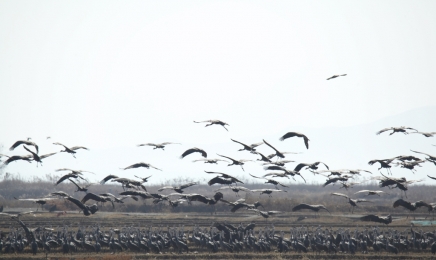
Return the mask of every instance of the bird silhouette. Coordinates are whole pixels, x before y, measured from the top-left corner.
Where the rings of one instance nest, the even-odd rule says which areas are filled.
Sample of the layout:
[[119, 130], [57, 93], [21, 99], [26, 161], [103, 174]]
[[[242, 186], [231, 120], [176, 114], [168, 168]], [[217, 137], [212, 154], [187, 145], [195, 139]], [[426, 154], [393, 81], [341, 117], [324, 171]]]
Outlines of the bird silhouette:
[[205, 127], [207, 127], [213, 125], [220, 125], [227, 131], [229, 130], [224, 126], [228, 125], [229, 126], [228, 124], [220, 120], [207, 120], [205, 121], [194, 121], [194, 123], [208, 123], [210, 124], [206, 124]]
[[293, 137], [299, 137], [304, 139], [304, 142], [307, 149], [309, 149], [309, 141], [310, 141], [307, 136], [301, 133], [295, 132], [288, 132], [279, 139], [280, 141], [284, 141], [286, 139]]
[[345, 76], [348, 74], [343, 74], [339, 75], [334, 75], [326, 79], [328, 80], [337, 78], [338, 77]]
[[182, 159], [188, 155], [195, 152], [201, 153], [202, 156], [206, 158], [207, 158], [207, 153], [203, 150], [199, 148], [194, 147], [194, 148], [189, 149], [184, 152], [180, 157], [180, 159]]

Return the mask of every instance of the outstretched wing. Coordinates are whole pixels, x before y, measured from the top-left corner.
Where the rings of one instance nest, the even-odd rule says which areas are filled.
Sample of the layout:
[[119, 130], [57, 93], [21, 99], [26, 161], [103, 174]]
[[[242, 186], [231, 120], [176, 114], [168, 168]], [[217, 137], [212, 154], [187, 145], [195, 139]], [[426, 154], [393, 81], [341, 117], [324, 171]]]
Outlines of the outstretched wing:
[[310, 205], [302, 203], [303, 204], [300, 204], [296, 206], [293, 209], [292, 207], [292, 211], [296, 211], [304, 209], [308, 209], [313, 210], [313, 207]]
[[392, 127], [388, 128], [385, 128], [375, 133], [378, 135], [382, 133], [387, 131], [392, 130]]
[[263, 142], [266, 144], [270, 147], [277, 152], [280, 152], [270, 144], [263, 139]]
[[349, 197], [347, 195], [340, 193], [331, 193], [331, 195], [340, 196], [348, 199]]
[[75, 146], [71, 148], [69, 149], [74, 151], [75, 150], [81, 149], [88, 150], [90, 150], [88, 148], [81, 146]]
[[105, 177], [100, 183], [102, 185], [111, 179], [119, 178], [118, 176], [114, 175], [109, 175]]
[[194, 148], [189, 149], [184, 152], [180, 157], [182, 159], [188, 155], [192, 153], [197, 152], [201, 153], [202, 156], [206, 158], [207, 158], [207, 153], [203, 150], [199, 148], [194, 147]]
[[65, 198], [73, 203], [80, 208], [80, 209], [85, 210], [86, 208], [84, 204], [78, 200], [70, 196], [66, 197]]
[[232, 161], [233, 162], [238, 162], [238, 161], [229, 157], [218, 154], [217, 155], [228, 159]]
[[197, 184], [196, 182], [191, 182], [180, 186], [180, 189], [184, 189]]

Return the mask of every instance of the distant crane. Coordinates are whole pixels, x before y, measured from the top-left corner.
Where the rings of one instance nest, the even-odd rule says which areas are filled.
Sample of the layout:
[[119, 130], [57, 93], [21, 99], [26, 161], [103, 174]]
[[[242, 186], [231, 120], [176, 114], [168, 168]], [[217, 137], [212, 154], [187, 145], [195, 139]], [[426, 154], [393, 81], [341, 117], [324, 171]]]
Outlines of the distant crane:
[[75, 159], [76, 150], [82, 149], [86, 150], [90, 150], [88, 148], [81, 146], [75, 146], [70, 148], [58, 142], [52, 143], [55, 145], [59, 145], [64, 147], [64, 150], [61, 150], [61, 152], [65, 152], [70, 153]]
[[244, 150], [248, 151], [252, 153], [256, 153], [256, 149], [255, 148], [263, 144], [264, 143], [256, 143], [251, 145], [247, 145], [241, 142], [237, 141], [233, 139], [230, 140], [232, 141], [242, 145], [243, 147], [244, 148], [237, 150], [240, 151], [244, 151]]
[[28, 140], [20, 140], [15, 142], [9, 149], [11, 151], [13, 150], [20, 145], [25, 144], [23, 145], [33, 146], [35, 147], [37, 155], [39, 152], [39, 148], [37, 144], [31, 141], [30, 142], [31, 138], [26, 139]]
[[208, 120], [204, 121], [198, 121], [200, 122], [194, 121], [194, 123], [208, 123], [210, 124], [206, 124], [205, 127], [207, 127], [213, 125], [221, 125], [224, 129], [228, 131], [228, 130], [225, 126], [227, 125], [228, 126], [230, 125], [220, 120]]
[[383, 217], [384, 216], [371, 215], [367, 215], [360, 218], [361, 221], [368, 221], [373, 222], [382, 223], [386, 225], [390, 224], [392, 221], [392, 216], [390, 215]]
[[327, 211], [331, 214], [329, 210], [323, 205], [311, 205], [303, 203], [302, 203], [292, 208], [292, 211], [298, 211], [303, 209], [307, 209], [311, 210], [315, 212], [315, 217], [316, 215], [316, 213], [322, 209]]
[[178, 193], [182, 193], [184, 192], [183, 189], [190, 187], [194, 185], [195, 185], [199, 184], [195, 182], [192, 182], [182, 185], [174, 187], [175, 186], [165, 186], [159, 189], [158, 190], [158, 191], [162, 191], [167, 189], [171, 189], [177, 192]]
[[245, 171], [243, 167], [244, 163], [246, 162], [253, 161], [251, 160], [245, 160], [243, 159], [239, 160], [233, 159], [229, 157], [218, 154], [217, 155], [228, 159], [232, 161], [232, 163], [227, 166], [237, 165], [241, 166], [241, 169], [242, 167], [243, 171]]
[[373, 202], [365, 199], [352, 199], [346, 195], [341, 193], [331, 193], [331, 195], [340, 196], [345, 198], [348, 199], [349, 204], [351, 205], [352, 213], [354, 212], [354, 207], [358, 207], [357, 206], [358, 203], [367, 202], [371, 202], [371, 203]]
[[184, 152], [180, 157], [180, 159], [182, 159], [188, 155], [192, 153], [197, 152], [201, 154], [204, 158], [207, 158], [207, 153], [203, 150], [199, 148], [195, 147], [190, 149], [189, 149]]
[[413, 128], [404, 126], [399, 126], [401, 127], [393, 127], [385, 128], [375, 133], [378, 135], [384, 132], [393, 130], [392, 131], [389, 135], [391, 135], [397, 132], [399, 133], [408, 134], [407, 130], [413, 130], [417, 132], [419, 131]]
[[348, 74], [343, 74], [339, 75], [334, 75], [326, 79], [328, 80], [337, 78], [342, 76], [346, 76]]
[[166, 146], [170, 144], [181, 144], [179, 143], [166, 142], [157, 144], [151, 143], [139, 144], [138, 147], [145, 146], [154, 146], [153, 150], [154, 149], [160, 149], [164, 150], [165, 146]]
[[295, 132], [288, 132], [279, 139], [280, 141], [284, 141], [286, 139], [293, 137], [299, 137], [304, 139], [304, 142], [307, 149], [309, 149], [309, 141], [310, 141], [307, 136], [301, 133]]
[[148, 169], [152, 168], [162, 171], [161, 169], [155, 167], [148, 163], [142, 162], [138, 162], [140, 163], [136, 163], [125, 168], [121, 168], [123, 169], [124, 169], [124, 170], [137, 168], [144, 167]]

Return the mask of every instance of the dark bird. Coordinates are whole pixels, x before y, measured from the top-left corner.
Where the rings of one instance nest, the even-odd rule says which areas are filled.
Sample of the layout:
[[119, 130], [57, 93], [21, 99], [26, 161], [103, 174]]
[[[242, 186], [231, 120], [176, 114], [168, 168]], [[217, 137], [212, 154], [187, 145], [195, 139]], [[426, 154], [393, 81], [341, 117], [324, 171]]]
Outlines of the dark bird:
[[30, 163], [32, 161], [32, 157], [31, 155], [21, 156], [18, 155], [10, 156], [2, 154], [0, 155], [4, 156], [8, 158], [7, 160], [3, 162], [4, 165], [8, 165], [10, 163], [18, 160], [22, 160], [26, 161]]
[[232, 180], [227, 179], [217, 176], [215, 177], [210, 180], [209, 179], [208, 185], [211, 186], [215, 184], [228, 185], [232, 185], [230, 184], [236, 183]]
[[392, 131], [389, 135], [391, 135], [397, 132], [399, 133], [408, 134], [407, 130], [413, 130], [417, 132], [419, 131], [413, 128], [402, 126], [398, 127], [392, 127], [383, 129], [375, 133], [378, 135], [384, 132], [393, 130]]
[[309, 141], [310, 141], [307, 136], [301, 133], [295, 132], [288, 132], [279, 139], [281, 141], [283, 141], [288, 138], [295, 137], [299, 137], [304, 139], [304, 142], [307, 149], [309, 148]]
[[153, 166], [149, 164], [144, 162], [139, 162], [141, 163], [136, 163], [125, 168], [124, 169], [124, 170], [137, 168], [142, 167], [144, 167], [148, 169], [152, 168], [162, 171], [162, 170]]
[[35, 216], [34, 211], [29, 211], [27, 212], [21, 212], [17, 214], [13, 214], [0, 212], [0, 216], [6, 216], [10, 217], [10, 219], [14, 220], [18, 220], [21, 216], [25, 215], [30, 214], [33, 216]]
[[[287, 163], [296, 162], [292, 160], [280, 160], [282, 161], [271, 162], [267, 162], [262, 165], [270, 165], [270, 164], [278, 166], [285, 166]], [[259, 159], [257, 160], [261, 160], [263, 159]]]
[[82, 149], [86, 150], [90, 150], [88, 148], [81, 146], [75, 146], [70, 148], [58, 142], [52, 144], [63, 146], [64, 148], [65, 149], [60, 151], [63, 152], [65, 152], [70, 153], [75, 159], [76, 150]]
[[436, 177], [434, 177], [427, 175], [428, 177], [434, 180], [436, 180]]
[[325, 163], [321, 162], [316, 162], [311, 164], [309, 163], [301, 163], [296, 166], [294, 170], [295, 172], [299, 172], [300, 170], [304, 168], [306, 169], [317, 170], [319, 164], [323, 164], [328, 170], [329, 168]]
[[252, 160], [243, 160], [245, 159], [240, 160], [236, 160], [229, 157], [218, 154], [217, 155], [228, 159], [232, 161], [232, 163], [230, 164], [228, 164], [228, 166], [237, 165], [242, 166], [240, 167], [244, 170], [242, 171], [245, 171], [243, 167], [244, 163]]
[[194, 162], [203, 161], [204, 163], [215, 164], [219, 164], [217, 163], [221, 161], [223, 162], [227, 162], [228, 164], [228, 161], [220, 159], [199, 159], [192, 161]]
[[377, 169], [379, 170], [383, 168], [387, 169], [387, 172], [392, 174], [390, 170], [390, 168], [393, 166], [389, 165], [397, 158], [393, 157], [395, 158], [385, 159], [378, 159], [372, 160], [367, 163], [370, 165], [372, 165], [378, 162], [380, 164], [380, 168]]
[[223, 194], [220, 192], [216, 192], [213, 199], [205, 196], [204, 195], [196, 194], [187, 195], [187, 200], [190, 202], [194, 201], [198, 201], [203, 203], [205, 204], [212, 205], [216, 204], [219, 200], [223, 198]]
[[228, 131], [228, 129], [224, 126], [228, 125], [229, 126], [228, 124], [222, 121], [218, 120], [208, 120], [204, 121], [198, 121], [200, 122], [194, 121], [194, 123], [208, 123], [210, 124], [206, 124], [205, 127], [206, 127], [216, 124], [216, 125], [220, 125], [225, 129]]
[[112, 200], [105, 196], [101, 196], [93, 193], [87, 193], [82, 199], [80, 202], [82, 203], [86, 203], [89, 200], [93, 200], [97, 202], [101, 202], [103, 203], [111, 200], [113, 207], [114, 205], [112, 201]]
[[290, 175], [293, 177], [296, 175], [300, 176], [305, 182], [306, 182], [304, 178], [299, 172], [294, 172], [296, 171], [289, 170], [280, 166], [272, 165], [268, 166], [266, 166], [265, 165], [264, 170], [273, 170], [284, 171], [285, 174]]
[[91, 205], [91, 206], [84, 204], [78, 200], [70, 196], [66, 197], [64, 197], [68, 200], [73, 203], [80, 208], [83, 212], [85, 216], [89, 216], [89, 215], [93, 214], [98, 211], [98, 206], [95, 204]]
[[264, 183], [269, 184], [273, 184], [277, 190], [278, 188], [277, 186], [279, 185], [283, 187], [290, 187], [288, 186], [287, 186], [279, 182], [272, 179], [270, 179], [262, 177], [258, 177], [251, 174], [248, 174], [251, 176], [258, 179], [263, 179], [268, 181]]
[[284, 212], [278, 211], [261, 211], [257, 209], [248, 209], [249, 211], [253, 211], [255, 212], [264, 218], [270, 218], [268, 217], [276, 214], [280, 214]]
[[147, 177], [143, 178], [142, 178], [138, 176], [134, 175], [135, 177], [141, 179], [143, 183], [146, 182], [148, 182], [148, 179], [153, 176], [151, 175]]
[[270, 197], [272, 197], [271, 193], [272, 194], [274, 192], [288, 192], [284, 190], [275, 189], [277, 190], [271, 189], [254, 189], [256, 190], [252, 190], [252, 192], [260, 192], [260, 195], [259, 196], [263, 195], [261, 194], [266, 194]]
[[331, 195], [340, 196], [345, 198], [348, 199], [348, 203], [350, 204], [352, 209], [352, 214], [354, 211], [354, 207], [358, 207], [357, 206], [358, 203], [367, 202], [371, 202], [371, 203], [373, 202], [365, 199], [352, 199], [347, 196], [347, 195], [340, 193], [331, 193]]
[[15, 149], [17, 147], [22, 144], [30, 146], [34, 146], [36, 150], [37, 155], [39, 153], [39, 149], [38, 145], [35, 145], [37, 144], [31, 141], [30, 142], [30, 138], [27, 139], [29, 140], [20, 140], [15, 142], [9, 149], [11, 151]]
[[32, 198], [22, 199], [18, 199], [14, 197], [16, 199], [22, 201], [29, 201], [40, 205], [42, 210], [43, 210], [43, 205], [45, 205], [48, 201], [53, 200], [58, 198]]
[[154, 146], [153, 150], [154, 149], [160, 149], [164, 150], [165, 146], [171, 144], [181, 144], [179, 143], [165, 142], [163, 143], [157, 144], [151, 143], [139, 144], [138, 147], [145, 146]]
[[237, 150], [240, 151], [244, 151], [244, 150], [248, 151], [252, 153], [256, 153], [256, 151], [255, 147], [259, 146], [260, 145], [264, 143], [258, 143], [250, 145], [247, 145], [241, 142], [237, 141], [233, 139], [230, 140], [232, 141], [242, 145], [243, 147], [244, 148]]
[[237, 194], [241, 191], [243, 191], [247, 193], [249, 192], [253, 192], [249, 189], [241, 186], [226, 186], [222, 187], [214, 191], [216, 192], [227, 189], [231, 189], [232, 191], [236, 193], [236, 196], [240, 196]]
[[428, 156], [426, 159], [426, 160], [435, 164], [436, 166], [436, 156], [435, 156], [425, 153], [412, 150], [410, 151], [421, 154]]
[[154, 198], [151, 194], [147, 192], [141, 191], [129, 190], [131, 191], [124, 191], [119, 194], [122, 195], [128, 195], [141, 197], [143, 199], [150, 199]]
[[334, 75], [326, 79], [328, 80], [336, 78], [341, 76], [345, 76], [348, 74], [343, 74], [339, 75]]
[[96, 174], [94, 173], [89, 171], [81, 170], [75, 170], [67, 168], [60, 168], [62, 169], [57, 169], [56, 172], [61, 171], [70, 171], [75, 174], [79, 175], [83, 175], [83, 173], [87, 173]]
[[375, 215], [367, 215], [360, 218], [361, 221], [368, 221], [373, 222], [382, 223], [386, 225], [390, 224], [392, 222], [392, 218], [391, 215], [390, 215], [383, 217]]
[[412, 132], [410, 133], [416, 134], [420, 134], [425, 136], [426, 137], [434, 137], [432, 136], [436, 135], [436, 132], [422, 132], [416, 131], [418, 132]]
[[292, 211], [298, 211], [304, 209], [308, 209], [314, 211], [316, 213], [320, 210], [322, 209], [327, 211], [331, 214], [330, 212], [325, 206], [321, 205], [311, 205], [302, 203], [298, 205], [293, 208], [292, 207]]
[[183, 193], [184, 192], [183, 189], [190, 187], [194, 185], [195, 185], [199, 184], [195, 182], [192, 182], [182, 185], [174, 187], [172, 186], [165, 186], [159, 189], [158, 190], [158, 191], [162, 191], [167, 189], [171, 189], [179, 193]]
[[411, 170], [412, 172], [416, 172], [415, 167], [423, 167], [419, 164], [426, 162], [423, 160], [418, 160], [420, 161], [403, 162], [398, 163], [394, 163], [395, 166], [401, 166], [401, 168], [405, 168]]
[[38, 155], [38, 154], [33, 152], [30, 150], [24, 145], [23, 144], [24, 149], [30, 153], [31, 153], [31, 155], [33, 159], [33, 160], [37, 162], [37, 166], [38, 164], [39, 162], [42, 166], [42, 162], [41, 159]]
[[283, 153], [279, 151], [270, 144], [263, 139], [263, 142], [275, 151], [276, 156], [280, 157], [281, 158], [285, 158], [285, 157], [284, 153]]
[[230, 175], [224, 173], [218, 172], [213, 172], [205, 171], [206, 173], [211, 174], [219, 174], [222, 176], [219, 176], [220, 178], [229, 179], [233, 182], [231, 183], [236, 183], [238, 182], [244, 184], [243, 182], [236, 178]]
[[330, 184], [333, 183], [335, 183], [339, 181], [345, 182], [348, 181], [349, 178], [345, 176], [340, 176], [342, 177], [335, 177], [327, 179], [325, 183], [324, 182], [323, 187], [325, 187]]
[[101, 185], [105, 184], [106, 182], [112, 179], [120, 178], [118, 176], [114, 175], [109, 175], [107, 176], [101, 181], [100, 182]]
[[85, 193], [87, 192], [89, 187], [94, 184], [92, 183], [88, 184], [84, 186], [81, 186], [77, 184], [77, 183], [70, 179], [67, 179], [71, 182], [77, 187], [77, 190], [74, 192], [85, 192]]
[[[415, 211], [417, 208], [422, 207], [426, 207], [430, 210], [433, 208], [427, 203], [421, 200], [413, 203], [406, 201], [402, 199], [399, 199], [394, 202], [393, 207], [396, 208], [400, 206], [401, 206], [409, 210], [410, 211]], [[407, 217], [408, 219], [408, 216]]]
[[203, 150], [199, 148], [194, 147], [194, 148], [189, 149], [184, 152], [180, 157], [180, 159], [182, 159], [188, 155], [195, 152], [201, 153], [202, 156], [206, 158], [207, 158], [207, 153]]
[[261, 158], [256, 160], [259, 161], [263, 161], [267, 163], [268, 164], [273, 164], [273, 163], [270, 158], [269, 158], [265, 156], [259, 152], [257, 152], [255, 153], [261, 156]]
[[366, 194], [367, 196], [372, 195], [376, 195], [380, 196], [381, 193], [385, 193], [382, 191], [366, 190], [363, 190], [359, 191], [353, 194], [366, 193], [368, 194]]
[[80, 176], [80, 175], [72, 173], [68, 173], [70, 174], [67, 174], [63, 176], [56, 182], [55, 186], [61, 183], [65, 180], [69, 179], [70, 178], [80, 178], [84, 180], [86, 180]]

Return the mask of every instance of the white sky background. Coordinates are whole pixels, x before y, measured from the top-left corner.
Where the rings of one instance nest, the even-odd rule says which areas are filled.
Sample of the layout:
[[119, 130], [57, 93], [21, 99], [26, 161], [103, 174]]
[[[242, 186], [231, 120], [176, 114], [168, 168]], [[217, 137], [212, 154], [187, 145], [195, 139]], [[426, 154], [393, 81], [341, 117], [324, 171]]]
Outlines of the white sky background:
[[[256, 158], [251, 155], [234, 153], [239, 146], [230, 142], [229, 138], [252, 143], [267, 137], [282, 150], [300, 151], [310, 155], [311, 149], [305, 150], [297, 140], [280, 143], [277, 139], [286, 132], [329, 127], [342, 127], [365, 124], [413, 109], [436, 106], [436, 1], [128, 1], [0, 1], [0, 106], [1, 112], [0, 142], [4, 145], [3, 154], [26, 154], [22, 148], [12, 153], [7, 149], [13, 142], [30, 137], [41, 146], [41, 154], [59, 150], [52, 142], [60, 142], [70, 146], [81, 145], [91, 148], [91, 152], [79, 151], [77, 160], [65, 154], [48, 158], [44, 166], [37, 169], [34, 164], [30, 167], [24, 162], [12, 163], [6, 171], [19, 172], [24, 176], [52, 172], [57, 167], [86, 168], [97, 172], [99, 177], [142, 160], [165, 169], [166, 177], [178, 176], [176, 170], [182, 173], [203, 171], [204, 166], [191, 164], [198, 156], [191, 156], [182, 162], [176, 157], [191, 146], [206, 147], [216, 143], [216, 150], [208, 151], [213, 158], [216, 151], [240, 158]], [[166, 153], [135, 147], [138, 143], [180, 141], [182, 146], [168, 146]], [[219, 127], [205, 128], [192, 120], [220, 119], [230, 124], [229, 133]], [[338, 160], [325, 147], [305, 161], [323, 160], [322, 155], [328, 153], [331, 161]], [[312, 129], [311, 145], [316, 146], [316, 141], [332, 138]], [[232, 167], [218, 166], [213, 170], [235, 172]], [[326, 81], [329, 76], [343, 73], [348, 76]], [[366, 162], [372, 158], [356, 158], [364, 163], [355, 167], [368, 167]], [[371, 137], [379, 129], [369, 129]], [[435, 118], [420, 119], [427, 123]], [[419, 129], [423, 131], [436, 131], [435, 129]], [[389, 153], [386, 157], [400, 155]], [[163, 166], [162, 156], [167, 158]]]

